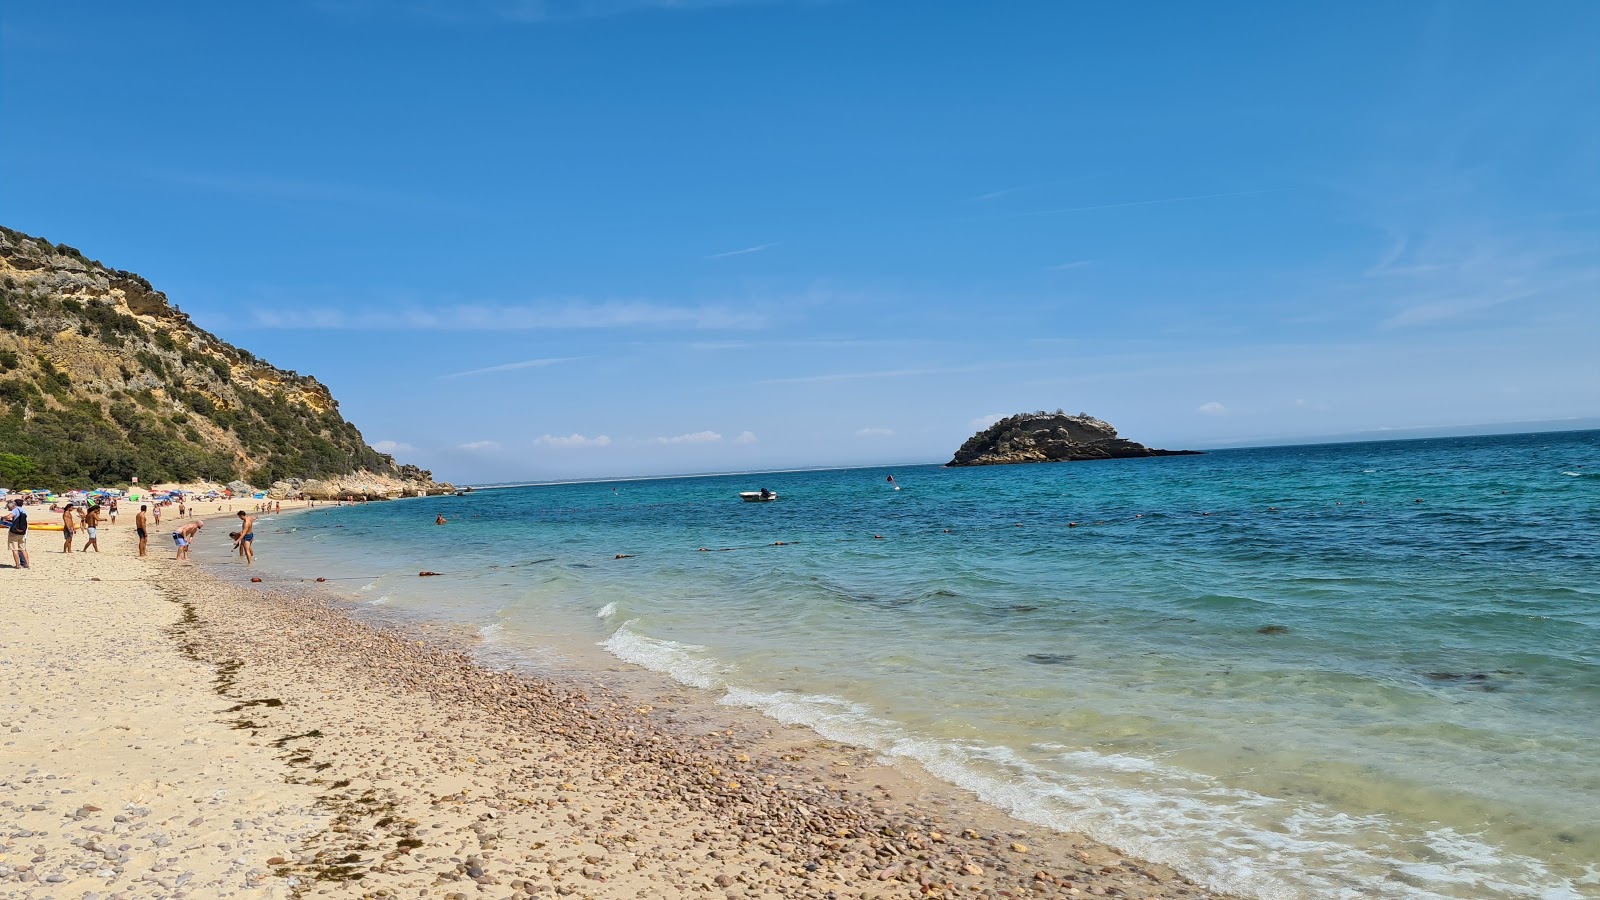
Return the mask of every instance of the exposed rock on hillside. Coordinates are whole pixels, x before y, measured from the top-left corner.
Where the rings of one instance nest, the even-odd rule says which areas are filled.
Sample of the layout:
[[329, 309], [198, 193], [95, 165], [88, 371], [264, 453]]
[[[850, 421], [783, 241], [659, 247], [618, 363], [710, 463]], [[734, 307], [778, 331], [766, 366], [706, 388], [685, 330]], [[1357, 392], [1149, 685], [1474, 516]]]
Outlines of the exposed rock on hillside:
[[363, 474], [373, 483], [388, 479], [409, 493], [451, 489], [411, 466], [403, 473], [392, 458], [369, 447], [356, 427], [342, 417], [329, 390], [314, 378], [275, 367], [201, 329], [139, 275], [107, 267], [72, 248], [0, 227], [0, 446], [11, 487], [77, 487], [126, 483], [136, 475], [142, 482], [241, 481], [260, 487], [291, 478], [318, 478]]
[[1153, 449], [1119, 437], [1115, 428], [1108, 423], [1083, 413], [1073, 416], [1059, 410], [1054, 413], [1042, 412], [1017, 414], [1000, 420], [963, 443], [947, 466], [967, 466], [1179, 455], [1193, 455], [1198, 451]]

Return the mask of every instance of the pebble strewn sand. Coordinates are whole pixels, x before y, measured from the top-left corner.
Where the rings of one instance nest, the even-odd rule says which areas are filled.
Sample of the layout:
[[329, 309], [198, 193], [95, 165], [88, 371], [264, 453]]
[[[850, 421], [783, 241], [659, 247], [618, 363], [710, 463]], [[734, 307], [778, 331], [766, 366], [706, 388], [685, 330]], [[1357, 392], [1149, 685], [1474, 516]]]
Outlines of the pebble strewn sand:
[[0, 570], [7, 610], [0, 710], [0, 896], [15, 897], [575, 897], [1213, 897], [1163, 866], [1140, 864], [1082, 838], [1029, 828], [807, 734], [765, 735], [741, 722], [595, 686], [579, 687], [481, 668], [449, 643], [359, 623], [319, 599], [228, 585], [172, 562], [165, 546], [148, 562], [131, 558], [131, 529], [118, 529], [103, 556], [41, 557], [30, 572]]

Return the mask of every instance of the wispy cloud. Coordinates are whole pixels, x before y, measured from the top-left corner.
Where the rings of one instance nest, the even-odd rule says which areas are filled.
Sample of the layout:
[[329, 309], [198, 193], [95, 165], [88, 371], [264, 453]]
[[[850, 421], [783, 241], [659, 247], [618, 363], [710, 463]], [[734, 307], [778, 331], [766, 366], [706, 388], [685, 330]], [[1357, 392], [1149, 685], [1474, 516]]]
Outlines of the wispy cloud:
[[500, 449], [501, 443], [491, 440], [479, 440], [463, 443], [457, 445], [457, 449], [468, 451], [482, 451]]
[[606, 435], [598, 435], [591, 438], [577, 433], [567, 436], [559, 436], [547, 434], [533, 440], [534, 445], [562, 449], [571, 448], [604, 447], [612, 444], [612, 439]]
[[1062, 179], [1056, 179], [1009, 187], [983, 193], [968, 199], [974, 201], [989, 201], [1016, 194], [1051, 187], [1079, 183], [1105, 176], [1106, 172], [1098, 172]]
[[1201, 404], [1196, 411], [1202, 414], [1209, 415], [1226, 415], [1229, 411], [1225, 405], [1219, 402], [1212, 401]]
[[406, 443], [392, 440], [381, 440], [373, 443], [372, 448], [382, 453], [392, 454], [406, 452], [414, 452], [417, 448]]
[[1004, 414], [989, 414], [972, 419], [968, 424], [971, 428], [982, 430], [986, 429], [1007, 416]]
[[893, 429], [877, 427], [864, 427], [854, 432], [857, 437], [869, 438], [886, 437], [893, 436], [895, 433]]
[[1186, 195], [1140, 200], [1025, 211], [999, 215], [991, 218], [1017, 218], [1114, 209], [1173, 204], [1179, 203], [1259, 195], [1278, 192], [1285, 189], [1279, 188], [1267, 188], [1241, 191]]
[[580, 359], [577, 357], [566, 357], [564, 358], [543, 358], [526, 360], [441, 375], [440, 378], [447, 379], [491, 373], [503, 372], [551, 366]]
[[656, 11], [664, 12], [710, 10], [723, 7], [766, 5], [780, 0], [313, 0], [312, 7], [324, 13], [348, 17], [369, 17], [377, 15], [407, 15], [432, 21], [470, 23], [482, 21], [497, 21], [528, 25]]
[[345, 206], [385, 211], [462, 213], [465, 207], [436, 198], [407, 192], [347, 183], [338, 183], [310, 178], [253, 173], [185, 172], [162, 170], [142, 170], [133, 174], [164, 184], [206, 193], [225, 195], [282, 207]]
[[464, 331], [558, 330], [649, 328], [712, 330], [756, 329], [767, 324], [767, 317], [760, 312], [723, 306], [684, 306], [642, 301], [593, 302], [582, 299], [517, 305], [445, 304], [382, 309], [359, 309], [258, 307], [249, 311], [249, 327], [300, 330], [441, 330]]
[[741, 444], [753, 444], [758, 442], [758, 437], [752, 432], [747, 430], [742, 432], [734, 439], [734, 443]]
[[998, 368], [1004, 368], [1027, 363], [1009, 364], [994, 363], [936, 368], [903, 369], [857, 372], [831, 373], [803, 376], [763, 379], [758, 384], [795, 384], [877, 379], [901, 378], [989, 371]]
[[697, 444], [718, 442], [722, 440], [722, 434], [709, 430], [667, 437], [658, 437], [653, 439], [653, 443], [664, 445]]
[[710, 260], [758, 253], [779, 245], [780, 242], [769, 242], [739, 249], [711, 254], [704, 257], [705, 259]]

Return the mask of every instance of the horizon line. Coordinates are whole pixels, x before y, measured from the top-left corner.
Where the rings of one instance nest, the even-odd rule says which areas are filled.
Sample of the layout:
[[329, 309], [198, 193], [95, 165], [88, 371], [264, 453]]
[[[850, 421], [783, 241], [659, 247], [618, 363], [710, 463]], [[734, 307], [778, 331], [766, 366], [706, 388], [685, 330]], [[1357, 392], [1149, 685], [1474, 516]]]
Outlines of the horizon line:
[[[1458, 428], [1495, 428], [1492, 424], [1477, 426], [1427, 426], [1391, 429], [1398, 433], [1413, 433], [1405, 437], [1382, 437], [1387, 431], [1377, 430], [1295, 439], [1262, 439], [1261, 443], [1215, 445], [1202, 453], [1300, 446], [1312, 447], [1339, 444], [1404, 442], [1444, 438], [1501, 437], [1592, 431], [1600, 431], [1600, 417], [1575, 417], [1566, 419], [1503, 423], [1507, 426], [1526, 424], [1556, 424], [1562, 422], [1585, 422], [1591, 424], [1567, 428], [1549, 428], [1526, 431], [1487, 431], [1440, 435], [1416, 434], [1412, 432], [1440, 431]], [[466, 485], [478, 490], [652, 481], [685, 478], [704, 478], [825, 471], [843, 471], [905, 467], [927, 467], [948, 468], [948, 463], [905, 461], [889, 463], [855, 464], [827, 464], [771, 469], [602, 476], [548, 480], [523, 480]]]

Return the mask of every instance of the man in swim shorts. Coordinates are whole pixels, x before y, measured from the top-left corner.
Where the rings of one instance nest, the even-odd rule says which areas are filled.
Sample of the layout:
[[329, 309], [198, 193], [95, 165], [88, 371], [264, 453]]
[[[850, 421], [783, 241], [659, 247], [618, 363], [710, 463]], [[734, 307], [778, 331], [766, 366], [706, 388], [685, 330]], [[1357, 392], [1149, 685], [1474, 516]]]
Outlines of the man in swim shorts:
[[64, 540], [63, 553], [71, 553], [74, 535], [77, 529], [77, 515], [74, 507], [69, 504], [62, 508], [62, 531]]
[[255, 519], [242, 509], [236, 512], [241, 521], [240, 535], [235, 544], [235, 548], [239, 550], [245, 558], [247, 565], [253, 565], [253, 543], [254, 535], [253, 531]]
[[138, 537], [138, 557], [146, 557], [148, 534], [148, 505], [141, 505], [136, 517], [136, 533]]
[[92, 547], [98, 555], [97, 528], [99, 523], [100, 509], [98, 504], [91, 504], [84, 515], [83, 520], [87, 535], [86, 543], [80, 552], [86, 553]]
[[203, 522], [192, 522], [171, 533], [177, 549], [176, 560], [189, 560], [193, 540], [203, 526]]

